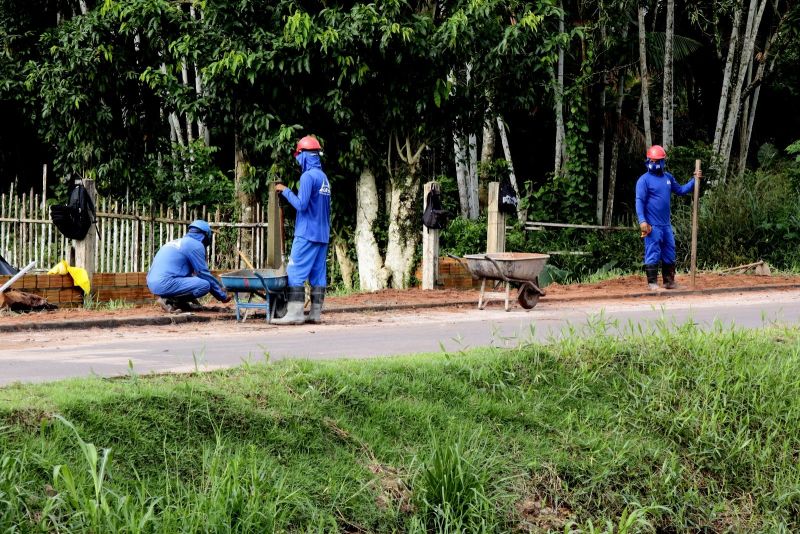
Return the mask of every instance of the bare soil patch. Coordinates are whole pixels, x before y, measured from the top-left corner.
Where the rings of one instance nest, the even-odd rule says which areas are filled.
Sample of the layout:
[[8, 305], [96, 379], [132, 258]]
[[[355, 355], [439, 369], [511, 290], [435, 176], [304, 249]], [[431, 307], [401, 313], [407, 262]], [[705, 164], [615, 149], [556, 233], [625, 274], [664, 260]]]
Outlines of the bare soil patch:
[[[426, 292], [417, 287], [405, 290], [390, 289], [369, 293], [359, 293], [337, 296], [327, 295], [325, 305], [329, 312], [373, 308], [375, 313], [390, 309], [392, 314], [413, 312], [415, 307], [448, 306], [477, 303], [479, 290], [439, 289]], [[25, 313], [15, 313], [0, 309], [0, 324], [17, 324], [71, 321], [86, 321], [100, 319], [123, 319], [137, 317], [152, 317], [166, 314], [154, 303], [130, 308], [102, 309], [67, 308], [48, 311]], [[565, 285], [553, 284], [545, 288], [547, 295], [540, 301], [576, 301], [601, 298], [620, 299], [636, 297], [648, 292], [644, 275], [632, 275], [594, 283]], [[733, 274], [702, 273], [697, 276], [695, 290], [706, 290], [763, 287], [773, 289], [777, 286], [787, 286], [800, 285], [800, 276], [764, 276]], [[212, 301], [208, 304], [209, 310], [197, 314], [212, 317], [220, 317], [233, 314], [233, 303], [224, 306]], [[677, 280], [680, 286], [677, 291], [692, 289], [688, 275], [678, 275]], [[351, 323], [348, 317], [357, 314], [340, 313], [343, 323]], [[650, 295], [664, 294], [666, 290], [660, 290]], [[512, 296], [517, 297], [514, 289]]]

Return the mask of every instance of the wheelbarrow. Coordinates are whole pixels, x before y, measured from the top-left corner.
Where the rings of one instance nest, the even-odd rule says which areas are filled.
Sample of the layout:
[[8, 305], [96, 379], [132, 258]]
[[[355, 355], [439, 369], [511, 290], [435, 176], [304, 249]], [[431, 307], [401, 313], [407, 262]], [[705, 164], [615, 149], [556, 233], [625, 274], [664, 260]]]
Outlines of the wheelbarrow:
[[[549, 258], [548, 254], [525, 253], [489, 253], [467, 255], [462, 258], [452, 255], [448, 255], [461, 262], [474, 278], [481, 279], [481, 291], [478, 305], [478, 309], [484, 309], [489, 300], [498, 299], [504, 300], [506, 312], [510, 307], [510, 292], [511, 284], [519, 284], [517, 300], [524, 309], [532, 309], [537, 303], [540, 297], [546, 294], [538, 285], [538, 278]], [[487, 280], [494, 283], [493, 290], [486, 291]], [[505, 291], [496, 291], [502, 283]]]
[[[285, 292], [289, 278], [282, 270], [266, 269], [259, 270], [247, 269], [243, 269], [219, 275], [225, 290], [234, 294], [235, 309], [237, 321], [242, 322], [246, 319], [248, 309], [261, 309], [265, 311], [266, 320], [269, 324], [274, 318], [280, 318], [285, 315], [287, 302]], [[240, 295], [247, 295], [247, 301]], [[252, 300], [258, 296], [260, 300]]]

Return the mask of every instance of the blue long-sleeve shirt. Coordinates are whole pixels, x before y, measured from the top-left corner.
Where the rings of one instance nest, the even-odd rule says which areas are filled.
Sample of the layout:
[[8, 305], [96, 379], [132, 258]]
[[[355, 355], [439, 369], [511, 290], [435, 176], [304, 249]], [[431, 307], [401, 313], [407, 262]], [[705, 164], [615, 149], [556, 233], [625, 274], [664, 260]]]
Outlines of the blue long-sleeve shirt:
[[208, 281], [210, 285], [210, 293], [219, 300], [226, 298], [226, 293], [217, 280], [211, 273], [207, 265], [205, 248], [202, 243], [203, 234], [190, 232], [182, 238], [171, 241], [162, 246], [156, 254], [147, 277], [148, 285], [154, 294], [159, 295], [170, 287], [168, 282], [175, 278], [185, 278], [193, 275]]
[[288, 188], [282, 191], [282, 195], [297, 211], [295, 229], [295, 236], [302, 237], [311, 242], [328, 243], [330, 236], [330, 216], [331, 196], [329, 180], [322, 170], [319, 155], [311, 152], [301, 152], [297, 158], [302, 169], [297, 196]]
[[669, 226], [671, 222], [671, 210], [670, 205], [671, 193], [683, 196], [694, 188], [694, 178], [690, 179], [685, 185], [681, 186], [670, 173], [664, 172], [662, 176], [648, 172], [638, 179], [636, 186], [636, 210], [639, 223], [647, 222], [652, 226]]

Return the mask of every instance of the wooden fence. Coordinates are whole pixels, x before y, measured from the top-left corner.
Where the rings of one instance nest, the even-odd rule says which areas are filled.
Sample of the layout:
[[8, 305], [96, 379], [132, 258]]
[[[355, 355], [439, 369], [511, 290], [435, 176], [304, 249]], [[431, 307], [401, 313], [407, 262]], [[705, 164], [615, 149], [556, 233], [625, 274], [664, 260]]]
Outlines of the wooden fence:
[[[120, 201], [99, 197], [97, 203], [97, 230], [99, 234], [95, 255], [96, 271], [114, 273], [147, 271], [154, 255], [164, 243], [182, 237], [191, 221], [198, 219], [207, 220], [215, 232], [209, 255], [209, 265], [214, 271], [244, 267], [238, 251], [242, 251], [258, 269], [266, 263], [267, 235], [266, 210], [260, 203], [255, 208], [254, 223], [236, 223], [225, 221], [219, 211], [209, 212], [205, 206], [202, 210], [189, 210], [185, 204], [179, 209], [150, 204], [145, 205], [127, 200]], [[0, 254], [12, 265], [21, 267], [35, 260], [37, 268], [50, 268], [64, 258], [70, 260], [72, 241], [64, 237], [51, 222], [46, 198], [30, 192], [17, 192], [12, 185], [8, 194], [0, 194]]]

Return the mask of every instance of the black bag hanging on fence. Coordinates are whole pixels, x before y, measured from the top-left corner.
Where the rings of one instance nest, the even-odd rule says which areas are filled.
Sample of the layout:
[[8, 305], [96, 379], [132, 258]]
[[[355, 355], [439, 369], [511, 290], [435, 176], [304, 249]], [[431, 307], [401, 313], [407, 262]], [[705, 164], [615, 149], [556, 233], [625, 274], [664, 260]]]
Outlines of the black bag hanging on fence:
[[516, 214], [517, 212], [519, 199], [515, 190], [509, 179], [505, 179], [500, 182], [498, 200], [498, 209], [501, 213], [510, 214]]
[[441, 197], [440, 192], [436, 188], [431, 188], [427, 194], [426, 205], [423, 215], [423, 223], [427, 228], [437, 230], [442, 229], [447, 225], [448, 212], [442, 208]]
[[13, 275], [18, 273], [17, 269], [11, 265], [0, 255], [0, 275]]
[[69, 202], [66, 206], [57, 205], [51, 206], [51, 219], [60, 232], [67, 238], [72, 239], [80, 240], [84, 239], [91, 225], [96, 222], [95, 208], [87, 191], [82, 184], [77, 184], [70, 193]]

